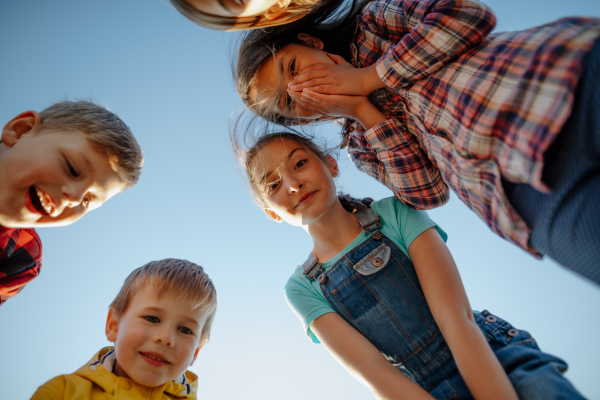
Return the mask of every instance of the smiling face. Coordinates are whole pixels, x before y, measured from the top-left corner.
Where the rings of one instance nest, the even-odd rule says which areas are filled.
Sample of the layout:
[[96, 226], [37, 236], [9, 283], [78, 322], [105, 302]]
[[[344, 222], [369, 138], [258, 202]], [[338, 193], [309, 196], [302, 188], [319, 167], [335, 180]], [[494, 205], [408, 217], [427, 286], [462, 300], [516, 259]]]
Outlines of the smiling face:
[[117, 316], [114, 309], [110, 310], [106, 328], [107, 340], [114, 342], [117, 362], [113, 371], [117, 376], [129, 378], [143, 386], [156, 387], [171, 381], [182, 375], [193, 362], [202, 346], [200, 342], [202, 330], [206, 320], [206, 312], [201, 308], [194, 308], [193, 301], [186, 301], [171, 293], [159, 293], [151, 282], [136, 293], [131, 300], [123, 315]]
[[89, 211], [99, 207], [114, 195], [124, 190], [126, 186], [109, 164], [107, 156], [94, 149], [84, 133], [67, 131], [38, 132], [33, 130], [22, 134], [4, 128], [0, 148], [0, 225], [13, 228], [24, 227], [43, 227], [67, 225], [76, 221]]
[[273, 106], [278, 114], [286, 118], [311, 121], [324, 115], [304, 108], [297, 104], [287, 92], [287, 85], [295, 76], [306, 68], [315, 64], [335, 64], [323, 50], [323, 42], [310, 36], [311, 40], [306, 41], [306, 45], [296, 44], [290, 44], [277, 51], [274, 57], [269, 57], [257, 72], [255, 83], [249, 93], [250, 100], [256, 104], [266, 103]]
[[264, 211], [272, 218], [278, 221], [282, 220], [296, 226], [307, 226], [317, 221], [330, 210], [337, 201], [337, 197], [335, 185], [333, 178], [337, 173], [337, 164], [331, 156], [327, 156], [324, 162], [316, 154], [294, 140], [286, 139], [274, 139], [263, 147], [255, 158], [254, 165], [257, 187], [264, 193], [263, 198], [268, 206]]
[[285, 11], [290, 2], [289, 0], [187, 0], [187, 3], [194, 8], [204, 13], [224, 17], [248, 17], [269, 14], [269, 11], [276, 12]]

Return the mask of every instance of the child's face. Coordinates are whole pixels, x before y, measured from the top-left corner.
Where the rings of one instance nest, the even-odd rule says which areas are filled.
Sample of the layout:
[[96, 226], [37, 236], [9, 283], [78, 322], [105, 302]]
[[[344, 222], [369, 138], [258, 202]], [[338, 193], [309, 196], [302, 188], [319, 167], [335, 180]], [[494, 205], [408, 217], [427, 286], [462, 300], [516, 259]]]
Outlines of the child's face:
[[117, 362], [114, 371], [117, 376], [126, 377], [144, 386], [155, 387], [169, 382], [182, 375], [193, 362], [202, 346], [200, 342], [201, 334], [206, 318], [205, 313], [200, 308], [192, 309], [192, 302], [183, 301], [173, 294], [165, 293], [159, 294], [151, 283], [134, 295], [128, 307], [123, 315], [117, 316], [112, 308], [109, 314], [106, 327], [107, 340], [114, 342]]
[[264, 177], [263, 184], [266, 202], [270, 206], [264, 210], [271, 218], [277, 221], [285, 221], [296, 226], [306, 226], [317, 221], [328, 212], [337, 200], [336, 188], [333, 178], [337, 173], [337, 164], [331, 156], [326, 156], [325, 163], [314, 153], [295, 141], [287, 139], [277, 139], [264, 146], [260, 153], [256, 158], [257, 177]]
[[284, 11], [290, 3], [290, 0], [187, 0], [187, 4], [204, 13], [224, 17], [247, 17], [267, 14], [273, 16], [272, 12], [278, 12], [279, 14]]
[[304, 108], [294, 101], [287, 91], [287, 85], [295, 76], [306, 68], [316, 64], [335, 64], [322, 49], [323, 42], [319, 41], [315, 44], [311, 42], [312, 47], [296, 44], [291, 44], [284, 47], [276, 53], [275, 57], [271, 57], [258, 69], [257, 80], [250, 92], [250, 98], [256, 103], [273, 101], [277, 112], [285, 118], [305, 120], [311, 121], [324, 115]]
[[75, 222], [87, 212], [99, 207], [111, 197], [123, 190], [126, 186], [109, 164], [107, 156], [95, 150], [82, 132], [58, 131], [37, 133], [32, 131], [15, 138], [3, 132], [0, 147], [0, 225], [13, 228], [22, 227], [40, 227], [65, 225]]

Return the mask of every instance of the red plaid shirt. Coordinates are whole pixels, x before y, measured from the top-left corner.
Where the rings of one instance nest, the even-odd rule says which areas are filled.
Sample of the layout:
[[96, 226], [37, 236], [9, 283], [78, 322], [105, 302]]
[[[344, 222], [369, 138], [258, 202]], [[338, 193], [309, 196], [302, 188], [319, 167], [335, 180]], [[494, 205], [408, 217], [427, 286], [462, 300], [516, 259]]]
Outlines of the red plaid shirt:
[[528, 245], [530, 230], [509, 203], [502, 188], [501, 177], [514, 182], [526, 183], [543, 192], [549, 191], [541, 179], [544, 153], [560, 131], [571, 111], [575, 89], [583, 66], [583, 60], [600, 34], [600, 20], [588, 18], [568, 18], [524, 31], [490, 34], [495, 25], [495, 15], [485, 4], [468, 0], [379, 0], [367, 4], [360, 15], [352, 51], [354, 67], [364, 67], [376, 64], [379, 75], [388, 88], [371, 93], [370, 98], [389, 119], [367, 131], [356, 121], [346, 120], [345, 133], [349, 153], [357, 167], [387, 185], [401, 201], [414, 209], [430, 209], [446, 203], [449, 198], [448, 187], [496, 233], [536, 255]]
[[41, 268], [42, 250], [42, 246], [40, 238], [34, 229], [11, 229], [0, 226], [0, 306], [9, 298], [17, 294], [25, 285], [38, 276]]

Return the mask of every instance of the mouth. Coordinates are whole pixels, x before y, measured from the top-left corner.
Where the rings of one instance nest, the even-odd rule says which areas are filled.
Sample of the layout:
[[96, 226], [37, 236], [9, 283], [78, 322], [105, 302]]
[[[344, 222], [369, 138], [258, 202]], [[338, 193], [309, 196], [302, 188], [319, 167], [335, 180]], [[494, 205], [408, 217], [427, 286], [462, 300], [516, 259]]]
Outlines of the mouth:
[[308, 193], [301, 197], [299, 201], [294, 208], [296, 208], [303, 204], [312, 198], [312, 196], [318, 191], [315, 191]]
[[160, 354], [154, 353], [150, 353], [140, 352], [140, 353], [146, 361], [152, 365], [159, 366], [171, 364], [171, 363], [163, 358]]
[[29, 194], [32, 204], [36, 211], [43, 215], [49, 215], [52, 211], [52, 205], [50, 200], [48, 199], [46, 194], [33, 186], [31, 186], [29, 190]]

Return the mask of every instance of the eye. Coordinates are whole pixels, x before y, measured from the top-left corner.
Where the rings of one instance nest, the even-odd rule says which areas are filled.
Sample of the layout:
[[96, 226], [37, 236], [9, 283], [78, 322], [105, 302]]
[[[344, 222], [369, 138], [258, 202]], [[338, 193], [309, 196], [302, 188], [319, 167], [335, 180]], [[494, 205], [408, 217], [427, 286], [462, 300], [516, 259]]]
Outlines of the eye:
[[306, 164], [307, 160], [305, 159], [298, 161], [295, 165], [295, 169], [301, 168], [302, 166]]
[[90, 203], [90, 199], [88, 195], [84, 196], [84, 197], [82, 201], [83, 206], [84, 204], [84, 207], [88, 208]]
[[267, 186], [267, 191], [269, 192], [273, 192], [279, 186], [280, 182], [281, 181], [276, 181], [269, 183]]
[[152, 323], [156, 323], [160, 322], [160, 319], [158, 317], [154, 316], [144, 316], [143, 318], [147, 320], [147, 321]]
[[65, 158], [68, 170], [71, 175], [76, 178], [79, 177], [79, 173], [77, 171], [73, 166], [70, 161], [66, 158]]
[[295, 76], [295, 59], [292, 59], [289, 66], [289, 71], [292, 76]]
[[178, 328], [181, 332], [187, 335], [189, 335], [193, 334], [193, 331], [186, 327], [181, 326], [181, 327]]

